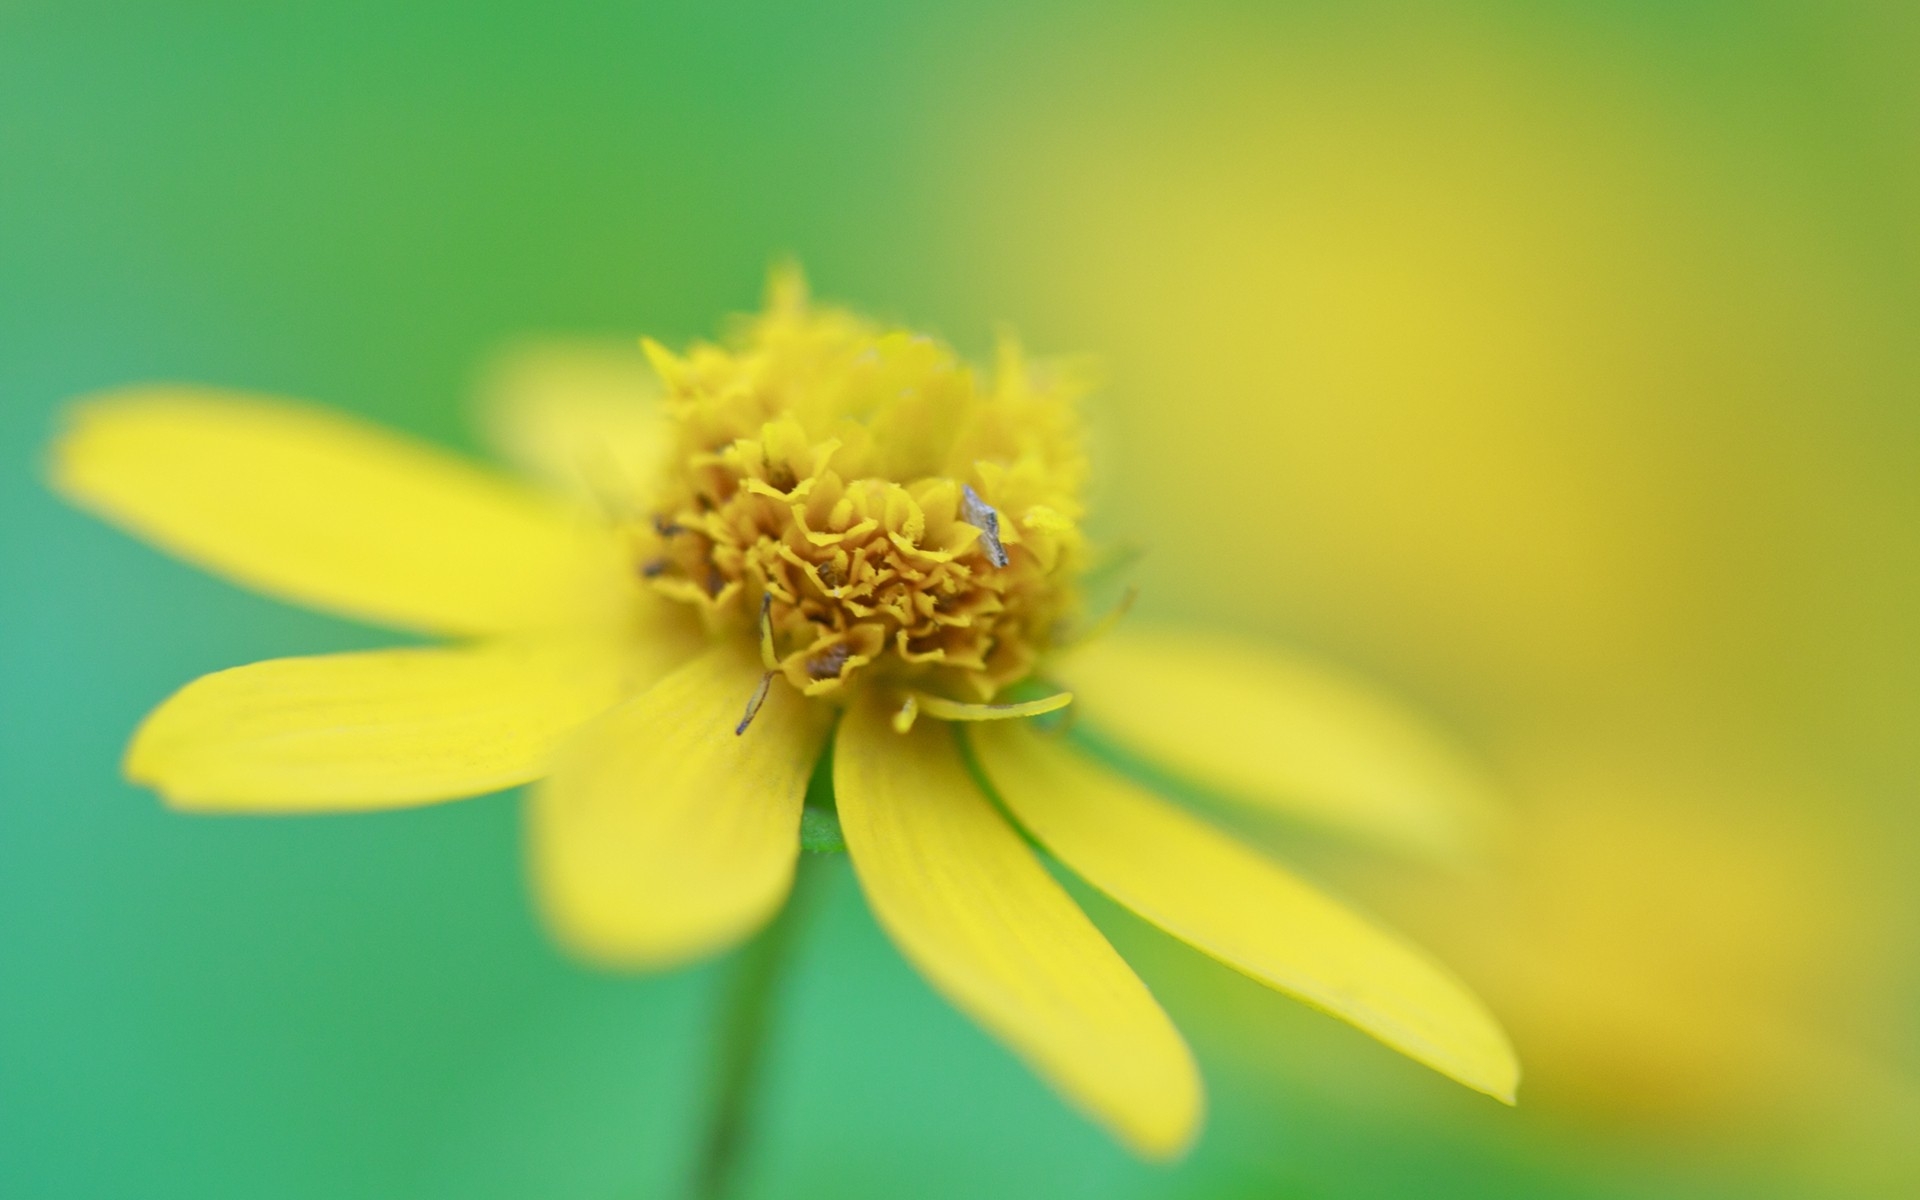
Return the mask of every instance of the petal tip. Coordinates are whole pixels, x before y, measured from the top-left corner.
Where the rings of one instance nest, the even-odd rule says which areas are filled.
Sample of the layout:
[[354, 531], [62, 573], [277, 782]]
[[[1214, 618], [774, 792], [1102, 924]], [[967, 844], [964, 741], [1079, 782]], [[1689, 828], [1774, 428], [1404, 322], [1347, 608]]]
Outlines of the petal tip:
[[156, 728], [174, 698], [170, 697], [144, 715], [129, 737], [119, 764], [121, 775], [125, 782], [157, 792], [171, 807], [182, 807], [181, 799], [167, 785], [166, 756], [164, 752], [164, 739], [156, 735]]
[[1521, 1069], [1516, 1055], [1501, 1034], [1498, 1047], [1489, 1051], [1482, 1061], [1470, 1064], [1458, 1061], [1439, 1061], [1419, 1055], [1412, 1055], [1454, 1081], [1510, 1107], [1516, 1107], [1518, 1087], [1521, 1081]]
[[1153, 1123], [1118, 1132], [1124, 1144], [1140, 1158], [1156, 1163], [1171, 1164], [1184, 1158], [1195, 1147], [1204, 1126], [1206, 1107], [1204, 1087], [1195, 1068], [1188, 1087], [1170, 1105], [1167, 1113]]
[[56, 428], [46, 448], [42, 464], [43, 477], [49, 489], [70, 503], [83, 508], [91, 507], [86, 467], [89, 447], [98, 437], [105, 410], [125, 404], [105, 396], [88, 396], [68, 402], [58, 413]]
[[1482, 1089], [1488, 1095], [1509, 1107], [1518, 1107], [1518, 1088], [1521, 1081], [1521, 1071], [1517, 1060], [1510, 1055], [1503, 1065], [1503, 1070], [1499, 1078], [1490, 1086]]

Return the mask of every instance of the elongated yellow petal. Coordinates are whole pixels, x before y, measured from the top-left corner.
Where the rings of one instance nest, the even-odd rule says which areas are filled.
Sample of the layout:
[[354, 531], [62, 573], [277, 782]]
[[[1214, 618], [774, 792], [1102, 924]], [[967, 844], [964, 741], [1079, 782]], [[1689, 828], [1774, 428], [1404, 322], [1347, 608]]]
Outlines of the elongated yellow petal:
[[1069, 654], [1057, 671], [1076, 691], [1076, 707], [1088, 725], [1111, 736], [1119, 745], [1227, 798], [1429, 855], [1447, 857], [1469, 853], [1491, 833], [1499, 810], [1489, 787], [1468, 763], [1410, 713], [1351, 678], [1260, 646], [1200, 633], [1122, 628]]
[[972, 734], [982, 766], [1010, 811], [1036, 838], [1092, 884], [1158, 926], [1256, 979], [1318, 1006], [1468, 1086], [1512, 1103], [1519, 1070], [1512, 1049], [1495, 1021], [1468, 989], [1417, 949], [1352, 912], [1282, 868], [1046, 735], [1022, 727], [996, 726]]
[[528, 782], [544, 773], [559, 740], [647, 680], [646, 650], [637, 658], [619, 641], [593, 638], [528, 638], [467, 647], [404, 649], [266, 661], [208, 675], [186, 686], [147, 717], [129, 749], [125, 767], [131, 780], [154, 787], [179, 808], [204, 811], [288, 812], [388, 808], [480, 794]]
[[720, 949], [752, 932], [782, 903], [792, 882], [805, 788], [824, 735], [825, 712], [783, 685], [775, 686], [748, 729], [734, 731], [764, 672], [749, 648], [728, 644], [712, 648], [588, 728], [567, 748], [554, 775], [534, 793], [529, 809], [530, 863], [545, 912], [560, 937], [586, 956], [622, 966], [662, 966]]
[[509, 461], [566, 492], [618, 510], [648, 494], [671, 446], [669, 425], [658, 399], [660, 385], [638, 344], [556, 341], [525, 345], [498, 362], [487, 383], [482, 404], [483, 430], [491, 444]]
[[168, 550], [243, 583], [292, 600], [395, 626], [450, 634], [485, 634], [548, 625], [569, 619], [617, 580], [614, 544], [606, 532], [579, 520], [571, 509], [449, 455], [340, 416], [281, 400], [199, 388], [143, 386], [102, 396], [77, 405], [53, 456], [53, 482], [69, 498]]
[[894, 941], [936, 989], [1006, 1043], [1056, 1088], [1140, 1153], [1162, 1158], [1180, 1152], [1196, 1128], [1202, 1105], [1199, 1077], [1184, 1042], [1147, 990], [978, 789], [961, 760], [949, 728], [925, 724], [904, 735], [894, 732], [887, 712], [867, 703], [851, 709], [843, 720], [835, 752], [835, 782], [842, 829], [869, 904]]

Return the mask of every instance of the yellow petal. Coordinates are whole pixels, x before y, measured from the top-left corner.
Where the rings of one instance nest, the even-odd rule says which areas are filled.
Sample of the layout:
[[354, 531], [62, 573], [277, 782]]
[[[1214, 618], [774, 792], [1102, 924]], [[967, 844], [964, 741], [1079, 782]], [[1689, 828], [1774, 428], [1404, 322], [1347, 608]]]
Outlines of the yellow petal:
[[872, 910], [904, 954], [944, 996], [1000, 1038], [1067, 1097], [1140, 1153], [1161, 1158], [1177, 1153], [1190, 1141], [1203, 1107], [1198, 1074], [1183, 1040], [1148, 991], [979, 790], [960, 759], [950, 728], [924, 724], [903, 735], [894, 732], [887, 711], [866, 703], [847, 712], [838, 735], [834, 764], [838, 808], [845, 839]]
[[540, 626], [565, 620], [617, 578], [613, 543], [605, 531], [581, 523], [571, 509], [442, 452], [347, 418], [285, 401], [200, 388], [143, 386], [80, 403], [54, 453], [53, 482], [68, 498], [171, 551], [240, 582], [285, 598], [400, 627], [452, 634], [484, 634]]
[[619, 966], [662, 966], [722, 948], [750, 933], [777, 909], [789, 891], [797, 855], [801, 810], [809, 776], [824, 735], [825, 710], [777, 683], [749, 727], [736, 736], [735, 728], [764, 673], [750, 647], [728, 644], [712, 648], [589, 727], [567, 748], [555, 773], [532, 797], [528, 816], [532, 870], [545, 913], [561, 938], [582, 954]]
[[1026, 728], [1002, 724], [972, 735], [982, 766], [1013, 816], [1074, 871], [1149, 921], [1259, 981], [1318, 1006], [1466, 1085], [1512, 1103], [1519, 1069], [1505, 1035], [1475, 996], [1422, 952], [1357, 915], [1273, 863], [1057, 741]]
[[525, 783], [544, 774], [558, 742], [646, 679], [648, 650], [597, 638], [529, 638], [457, 648], [419, 648], [273, 660], [210, 674], [186, 686], [147, 717], [129, 749], [125, 768], [131, 780], [154, 787], [177, 807], [203, 811], [293, 812], [397, 807], [479, 794]]
[[1121, 629], [1071, 652], [1057, 672], [1074, 687], [1081, 718], [1123, 748], [1208, 789], [1251, 806], [1379, 840], [1417, 853], [1446, 857], [1470, 853], [1491, 834], [1499, 809], [1490, 788], [1470, 764], [1412, 714], [1352, 678], [1254, 644], [1192, 632]]
[[637, 343], [555, 342], [526, 345], [498, 361], [485, 387], [482, 402], [483, 431], [496, 449], [508, 460], [567, 493], [620, 510], [647, 494], [671, 447], [670, 429], [658, 400], [659, 383]]

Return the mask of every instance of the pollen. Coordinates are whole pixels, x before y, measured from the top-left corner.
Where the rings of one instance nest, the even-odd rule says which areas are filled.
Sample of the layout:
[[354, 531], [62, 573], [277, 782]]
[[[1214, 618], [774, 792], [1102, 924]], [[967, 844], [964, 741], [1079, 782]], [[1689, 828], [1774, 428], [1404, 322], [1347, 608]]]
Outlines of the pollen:
[[1029, 361], [1012, 339], [1003, 337], [992, 373], [978, 373], [938, 340], [811, 302], [797, 271], [776, 273], [764, 312], [739, 324], [726, 339], [675, 354], [649, 341], [645, 347], [664, 386], [672, 445], [659, 489], [629, 530], [637, 579], [698, 611], [710, 628], [758, 640], [770, 673], [810, 697], [832, 697], [856, 683], [879, 682], [963, 703], [987, 701], [1026, 676], [1075, 612], [1075, 578], [1085, 553], [1080, 524], [1087, 467], [1077, 409], [1084, 377], [1060, 365]]

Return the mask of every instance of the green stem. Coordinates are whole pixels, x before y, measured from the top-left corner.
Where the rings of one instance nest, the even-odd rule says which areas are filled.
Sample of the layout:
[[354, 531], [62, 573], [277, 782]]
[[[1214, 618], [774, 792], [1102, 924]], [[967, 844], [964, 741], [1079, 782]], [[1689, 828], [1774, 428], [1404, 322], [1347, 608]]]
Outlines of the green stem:
[[696, 1165], [690, 1194], [697, 1200], [726, 1200], [736, 1178], [750, 1140], [753, 1100], [764, 1069], [772, 1013], [791, 955], [792, 944], [826, 863], [813, 861], [817, 855], [801, 854], [792, 891], [781, 911], [738, 953], [727, 989], [717, 1043], [713, 1105], [701, 1158]]

